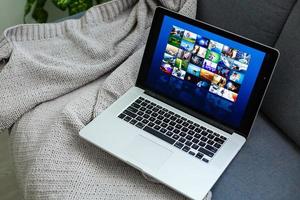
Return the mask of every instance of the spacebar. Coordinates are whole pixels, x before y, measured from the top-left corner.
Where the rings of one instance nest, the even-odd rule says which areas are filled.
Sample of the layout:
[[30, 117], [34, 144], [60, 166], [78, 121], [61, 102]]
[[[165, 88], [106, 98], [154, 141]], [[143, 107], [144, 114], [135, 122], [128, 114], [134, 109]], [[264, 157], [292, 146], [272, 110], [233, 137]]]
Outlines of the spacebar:
[[171, 144], [174, 144], [175, 142], [175, 140], [166, 136], [159, 132], [147, 126], [142, 129], [149, 133], [167, 142]]

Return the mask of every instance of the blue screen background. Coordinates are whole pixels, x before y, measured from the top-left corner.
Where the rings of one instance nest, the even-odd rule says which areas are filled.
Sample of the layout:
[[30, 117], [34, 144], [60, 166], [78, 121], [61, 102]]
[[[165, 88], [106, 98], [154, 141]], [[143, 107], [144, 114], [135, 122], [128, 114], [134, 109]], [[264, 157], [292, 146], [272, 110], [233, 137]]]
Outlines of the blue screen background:
[[[153, 56], [149, 72], [147, 77], [145, 83], [150, 89], [158, 93], [160, 93], [178, 102], [191, 108], [196, 111], [205, 115], [225, 125], [235, 128], [239, 127], [246, 108], [247, 104], [264, 59], [265, 53], [250, 47], [205, 30], [167, 16], [165, 16], [162, 23], [161, 29]], [[165, 74], [160, 69], [161, 64], [168, 40], [168, 38], [173, 26], [176, 26], [190, 31], [212, 40], [214, 40], [223, 44], [251, 54], [251, 59], [242, 84], [240, 88], [236, 102], [232, 102], [208, 91], [198, 87], [197, 85], [188, 81], [179, 79], [179, 78]]]

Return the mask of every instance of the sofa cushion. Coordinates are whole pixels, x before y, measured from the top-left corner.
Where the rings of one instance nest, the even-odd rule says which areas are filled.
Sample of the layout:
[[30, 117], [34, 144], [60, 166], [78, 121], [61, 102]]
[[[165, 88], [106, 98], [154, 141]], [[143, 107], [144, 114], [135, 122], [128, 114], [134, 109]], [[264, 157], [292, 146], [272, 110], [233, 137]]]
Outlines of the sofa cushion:
[[295, 5], [289, 17], [275, 46], [280, 50], [281, 54], [277, 67], [274, 73], [272, 81], [265, 97], [264, 103], [262, 108], [267, 115], [279, 127], [288, 135], [300, 146], [300, 86], [299, 88], [300, 81], [299, 77], [300, 73], [300, 7], [300, 0]]
[[199, 0], [197, 7], [197, 19], [201, 20], [225, 29], [269, 45], [273, 45], [277, 39], [286, 20], [296, 0], [284, 0], [286, 1], [278, 0], [245, 0], [241, 1], [235, 0], [228, 0], [224, 1], [214, 0], [204, 1], [206, 0]]
[[265, 118], [259, 115], [254, 125], [253, 130], [244, 146], [214, 187], [213, 190], [213, 200], [248, 200], [252, 199], [255, 200], [259, 199], [268, 200], [280, 200], [284, 199], [295, 200], [300, 200], [300, 192], [299, 188], [300, 182], [300, 149], [287, 137], [286, 137]]
[[283, 1], [279, 0], [246, 0], [240, 1], [234, 0], [220, 1], [216, 0], [204, 1], [202, 0], [198, 2], [197, 18], [204, 21], [250, 38], [269, 45], [274, 46], [280, 50], [281, 56], [266, 96], [263, 103], [262, 110], [284, 133], [288, 135], [299, 145], [300, 145], [300, 94], [300, 89], [298, 86], [299, 81], [298, 76], [300, 68], [297, 66], [300, 60], [300, 38], [299, 34], [300, 28], [300, 2], [295, 0], [287, 0]]

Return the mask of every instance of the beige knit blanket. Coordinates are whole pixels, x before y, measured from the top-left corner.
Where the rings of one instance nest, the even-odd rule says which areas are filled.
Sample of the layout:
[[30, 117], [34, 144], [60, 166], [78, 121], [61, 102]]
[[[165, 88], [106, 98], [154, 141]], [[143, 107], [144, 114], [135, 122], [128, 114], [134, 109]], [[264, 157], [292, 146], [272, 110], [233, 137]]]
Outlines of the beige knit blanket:
[[191, 17], [196, 17], [196, 0], [116, 0], [90, 9], [81, 19], [52, 24], [20, 25], [7, 29], [0, 40], [0, 129], [10, 128], [12, 149], [19, 187], [25, 199], [150, 199], [184, 199], [184, 197], [162, 185], [146, 180], [140, 172], [79, 138], [79, 131], [121, 95], [134, 85], [136, 79], [153, 14], [157, 4]]

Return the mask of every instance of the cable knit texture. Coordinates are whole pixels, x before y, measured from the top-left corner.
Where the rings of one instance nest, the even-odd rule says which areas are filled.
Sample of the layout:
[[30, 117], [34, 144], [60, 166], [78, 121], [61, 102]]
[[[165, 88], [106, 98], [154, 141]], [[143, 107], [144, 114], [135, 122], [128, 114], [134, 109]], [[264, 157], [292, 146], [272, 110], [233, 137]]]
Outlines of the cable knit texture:
[[[140, 172], [79, 138], [79, 131], [113, 102], [121, 95], [134, 85], [140, 65], [146, 39], [148, 34], [155, 8], [159, 5], [173, 10], [190, 17], [196, 17], [196, 0], [116, 0], [91, 8], [80, 20], [68, 20], [63, 22], [50, 24], [20, 25], [7, 29], [0, 40], [0, 129], [10, 129], [10, 142], [13, 154], [19, 186], [24, 199], [157, 199], [184, 199], [183, 196], [158, 183], [144, 179]], [[207, 199], [211, 198], [210, 192]]]

